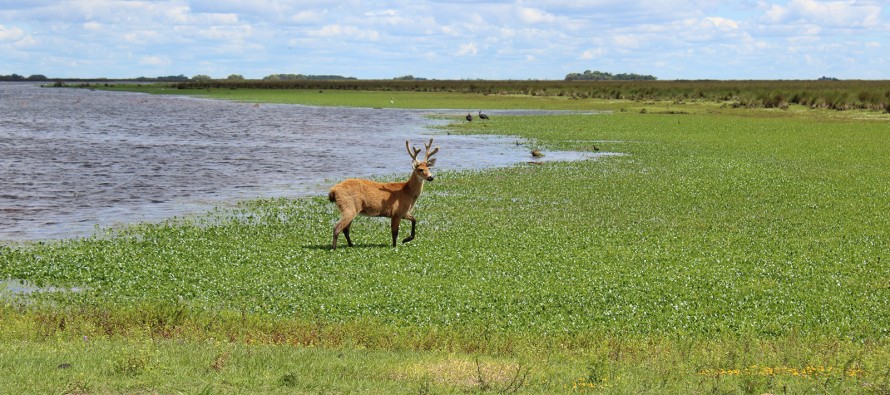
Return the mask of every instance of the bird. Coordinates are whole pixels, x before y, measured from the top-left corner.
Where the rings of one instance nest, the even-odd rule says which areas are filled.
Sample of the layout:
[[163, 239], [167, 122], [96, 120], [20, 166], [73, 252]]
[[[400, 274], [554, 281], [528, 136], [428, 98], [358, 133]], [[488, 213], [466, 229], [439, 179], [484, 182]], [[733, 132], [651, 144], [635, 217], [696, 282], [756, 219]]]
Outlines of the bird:
[[479, 118], [485, 120], [486, 120], [490, 119], [488, 115], [482, 113], [481, 110], [480, 110], [478, 114]]
[[471, 114], [469, 112], [465, 117], [468, 122], [472, 122], [473, 118]]
[[543, 157], [544, 155], [540, 150], [536, 149], [535, 149], [531, 151], [531, 155], [534, 157]]

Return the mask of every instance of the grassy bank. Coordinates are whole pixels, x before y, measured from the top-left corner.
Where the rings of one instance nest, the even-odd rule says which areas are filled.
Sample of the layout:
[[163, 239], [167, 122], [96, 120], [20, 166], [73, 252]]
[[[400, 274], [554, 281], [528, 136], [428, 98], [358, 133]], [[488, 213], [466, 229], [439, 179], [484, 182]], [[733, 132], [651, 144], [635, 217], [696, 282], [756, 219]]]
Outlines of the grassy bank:
[[665, 81], [545, 81], [532, 80], [522, 81], [425, 80], [420, 81], [370, 80], [324, 80], [264, 81], [251, 80], [247, 81], [212, 81], [176, 83], [172, 86], [183, 90], [206, 89], [327, 90], [454, 93], [494, 95], [526, 95], [538, 97], [562, 97], [574, 99], [592, 99], [646, 101], [650, 100], [679, 102], [686, 101], [698, 101], [721, 102], [737, 107], [756, 108], [785, 108], [790, 105], [800, 105], [812, 108], [824, 108], [836, 110], [865, 109], [890, 112], [890, 81], [810, 81], [800, 80], [774, 81], [711, 81], [707, 80]]
[[472, 103], [471, 110], [482, 108], [542, 108], [585, 109], [592, 105], [632, 107], [654, 102], [669, 104], [710, 103], [732, 108], [787, 109], [794, 107], [839, 110], [864, 110], [882, 113], [890, 112], [890, 81], [596, 81], [467, 81], [318, 80], [284, 81], [215, 81], [146, 85], [121, 85], [99, 84], [94, 86], [103, 89], [131, 90], [136, 89], [158, 93], [197, 95], [228, 99], [323, 105], [355, 105], [365, 107], [430, 108], [461, 109]]
[[[417, 204], [418, 236], [412, 243], [390, 249], [387, 223], [362, 217], [352, 228], [357, 247], [328, 251], [336, 209], [323, 198], [257, 200], [188, 220], [135, 226], [95, 238], [21, 247], [0, 247], [0, 278], [24, 279], [43, 285], [82, 287], [79, 292], [41, 294], [27, 303], [5, 299], [0, 310], [0, 368], [16, 375], [0, 384], [0, 392], [18, 392], [36, 383], [27, 377], [48, 378], [38, 392], [369, 392], [434, 393], [454, 391], [550, 393], [555, 392], [625, 393], [814, 392], [887, 393], [890, 315], [890, 237], [890, 143], [886, 120], [868, 120], [817, 111], [744, 111], [705, 104], [682, 111], [619, 111], [611, 114], [508, 117], [449, 126], [451, 133], [504, 133], [534, 140], [543, 149], [602, 150], [626, 154], [597, 160], [464, 172], [440, 170]], [[483, 108], [489, 97], [476, 95], [462, 107]], [[530, 107], [550, 105], [551, 98], [528, 98]]]

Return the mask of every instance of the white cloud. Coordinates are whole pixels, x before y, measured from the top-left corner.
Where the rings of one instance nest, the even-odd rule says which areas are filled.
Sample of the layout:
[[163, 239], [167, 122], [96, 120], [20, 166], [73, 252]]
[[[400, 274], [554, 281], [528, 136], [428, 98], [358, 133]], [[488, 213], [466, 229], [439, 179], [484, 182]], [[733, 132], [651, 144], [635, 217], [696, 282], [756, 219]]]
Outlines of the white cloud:
[[739, 28], [739, 23], [733, 20], [720, 17], [707, 17], [702, 21], [706, 26], [710, 25], [711, 26], [726, 30], [734, 30]]
[[395, 10], [390, 9], [386, 10], [370, 11], [363, 13], [367, 17], [394, 17], [398, 15], [398, 12]]
[[156, 66], [167, 66], [172, 63], [170, 59], [166, 57], [162, 56], [146, 56], [139, 59], [139, 64], [143, 65]]
[[[175, 24], [185, 24], [191, 22], [191, 10], [186, 6], [174, 6], [172, 7], [168, 7], [162, 10], [161, 14], [165, 20], [171, 22]], [[147, 13], [142, 15], [152, 15], [155, 10], [149, 9]]]
[[551, 23], [557, 20], [555, 16], [544, 11], [539, 9], [523, 7], [520, 7], [517, 11], [518, 16], [522, 22], [530, 24]]
[[478, 53], [478, 49], [475, 43], [471, 42], [466, 44], [460, 45], [458, 52], [456, 53], [458, 56], [462, 56], [475, 55]]
[[761, 7], [766, 9], [764, 14], [765, 20], [771, 23], [812, 23], [827, 27], [847, 28], [856, 27], [871, 27], [879, 24], [882, 7], [875, 2], [844, 0], [846, 1], [791, 0], [786, 6], [761, 2]]
[[589, 60], [597, 58], [603, 57], [606, 53], [605, 49], [601, 48], [597, 48], [595, 49], [587, 50], [583, 51], [580, 57], [583, 60]]
[[618, 35], [615, 35], [612, 40], [614, 44], [618, 47], [627, 48], [636, 48], [640, 47], [642, 42], [642, 38], [640, 35], [632, 34], [622, 34]]
[[236, 26], [211, 26], [197, 31], [197, 34], [201, 37], [217, 41], [224, 41], [229, 43], [234, 42], [243, 42], [248, 40], [253, 33], [253, 28], [249, 25], [240, 25]]
[[166, 38], [159, 33], [159, 32], [151, 30], [134, 30], [125, 34], [121, 37], [126, 44], [140, 45], [144, 45], [150, 43], [156, 43], [161, 42]]
[[[411, 1], [383, 0], [371, 3], [354, 0], [333, 3], [323, 0], [251, 0], [57, 1], [33, 0], [4, 7], [0, 2], [0, 59], [24, 59], [37, 65], [57, 68], [37, 70], [45, 75], [148, 75], [159, 66], [188, 75], [214, 72], [213, 68], [250, 77], [252, 69], [264, 72], [258, 78], [299, 61], [301, 73], [336, 73], [364, 78], [393, 77], [385, 74], [396, 69], [430, 78], [491, 76], [503, 78], [563, 78], [558, 73], [585, 70], [592, 59], [605, 71], [651, 73], [661, 78], [765, 78], [821, 75], [823, 68], [808, 72], [807, 55], [814, 65], [833, 65], [855, 75], [890, 78], [890, 61], [881, 49], [890, 47], [890, 4], [885, 0], [743, 0], [735, 3], [716, 0], [521, 0], [477, 2]], [[110, 48], [112, 53], [131, 53], [132, 59], [124, 62], [110, 55], [105, 58], [95, 48]], [[48, 60], [52, 54], [72, 60], [63, 67]], [[133, 59], [144, 59], [144, 71], [133, 65]], [[530, 62], [523, 68], [507, 67], [522, 61]], [[14, 64], [20, 73], [29, 66]]]
[[96, 31], [101, 30], [102, 26], [102, 24], [92, 21], [83, 24], [84, 31], [85, 30], [92, 31]]
[[8, 28], [3, 25], [0, 25], [0, 42], [9, 42], [16, 41], [21, 39], [26, 35], [23, 29], [14, 26]]
[[288, 18], [290, 22], [301, 23], [316, 21], [323, 17], [324, 13], [311, 10], [302, 10], [292, 15]]
[[241, 23], [237, 14], [227, 13], [224, 14], [220, 13], [214, 13], [212, 14], [206, 14], [207, 21], [202, 23], [209, 23], [217, 25], [235, 25]]
[[377, 41], [380, 37], [379, 32], [372, 30], [363, 30], [353, 26], [346, 26], [338, 24], [333, 24], [324, 26], [320, 29], [308, 32], [312, 36], [326, 38], [341, 38], [345, 37], [350, 38], [367, 41]]

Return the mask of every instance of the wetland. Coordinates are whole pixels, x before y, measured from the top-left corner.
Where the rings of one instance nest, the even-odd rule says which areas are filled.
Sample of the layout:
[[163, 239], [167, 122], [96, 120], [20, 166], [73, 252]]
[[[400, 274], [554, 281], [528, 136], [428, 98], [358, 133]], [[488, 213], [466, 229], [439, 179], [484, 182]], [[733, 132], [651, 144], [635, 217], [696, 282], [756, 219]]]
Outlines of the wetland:
[[[391, 249], [387, 222], [367, 219], [353, 225], [354, 248], [328, 250], [336, 209], [321, 195], [270, 197], [242, 200], [185, 221], [146, 223], [104, 237], [0, 247], [0, 277], [22, 298], [0, 299], [0, 393], [607, 393], [888, 393], [890, 346], [890, 215], [890, 143], [886, 113], [868, 110], [828, 110], [791, 103], [787, 109], [739, 107], [718, 102], [686, 103], [453, 93], [220, 90], [212, 92], [250, 110], [247, 100], [276, 97], [291, 103], [323, 99], [332, 104], [430, 101], [428, 108], [468, 108], [442, 117], [449, 123], [432, 135], [501, 135], [546, 151], [623, 152], [607, 159], [451, 170], [444, 165], [417, 204], [417, 239]], [[492, 117], [491, 123], [461, 121], [468, 110], [521, 107], [554, 109], [607, 108], [615, 112], [596, 116], [574, 113]], [[402, 157], [402, 136], [391, 156]], [[737, 83], [744, 95], [750, 85]]]

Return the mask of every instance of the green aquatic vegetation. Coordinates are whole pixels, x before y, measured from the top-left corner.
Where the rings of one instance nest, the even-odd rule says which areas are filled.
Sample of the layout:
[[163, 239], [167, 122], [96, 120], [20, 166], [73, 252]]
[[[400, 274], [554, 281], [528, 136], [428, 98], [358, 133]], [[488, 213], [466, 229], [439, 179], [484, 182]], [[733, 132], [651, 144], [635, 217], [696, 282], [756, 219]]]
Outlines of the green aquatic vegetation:
[[340, 323], [368, 319], [385, 325], [474, 331], [482, 326], [498, 332], [528, 334], [651, 333], [784, 335], [799, 330], [835, 336], [871, 337], [885, 335], [890, 321], [887, 286], [877, 279], [890, 277], [887, 262], [887, 170], [890, 166], [882, 124], [700, 116], [615, 114], [598, 116], [501, 117], [488, 125], [461, 125], [457, 131], [506, 133], [532, 139], [551, 149], [582, 149], [591, 145], [627, 155], [593, 160], [458, 173], [443, 171], [418, 204], [418, 242], [389, 249], [378, 220], [356, 221], [354, 233], [364, 235], [357, 247], [331, 253], [327, 248], [336, 210], [322, 198], [258, 200], [186, 220], [134, 226], [100, 237], [4, 250], [1, 276], [45, 284], [84, 287], [81, 292], [43, 294], [39, 298], [69, 304], [181, 303], [196, 311], [232, 310], [281, 318], [291, 317]]

